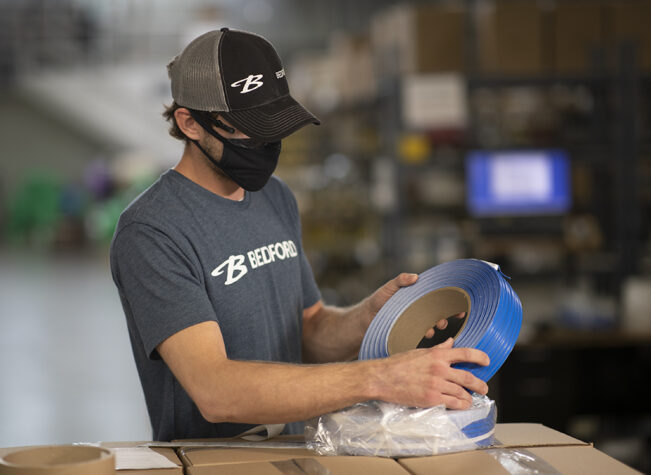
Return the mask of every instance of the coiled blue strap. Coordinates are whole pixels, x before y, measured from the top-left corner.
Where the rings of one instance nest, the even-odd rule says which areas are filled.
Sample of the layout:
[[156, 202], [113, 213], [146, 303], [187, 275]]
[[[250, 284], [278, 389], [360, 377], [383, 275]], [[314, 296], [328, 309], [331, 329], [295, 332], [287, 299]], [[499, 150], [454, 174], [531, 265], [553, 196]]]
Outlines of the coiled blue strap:
[[468, 371], [486, 382], [499, 370], [514, 346], [520, 331], [522, 320], [522, 305], [497, 265], [474, 259], [463, 259], [448, 262], [432, 268], [420, 274], [418, 281], [414, 285], [399, 289], [380, 310], [367, 330], [360, 349], [359, 360], [380, 358], [389, 356], [389, 338], [396, 323], [413, 303], [434, 291], [445, 289], [458, 289], [466, 294], [470, 303], [470, 310], [467, 315], [465, 324], [454, 339], [453, 347], [475, 348], [483, 351], [490, 357], [490, 364], [485, 367], [470, 363], [458, 363], [453, 366]]

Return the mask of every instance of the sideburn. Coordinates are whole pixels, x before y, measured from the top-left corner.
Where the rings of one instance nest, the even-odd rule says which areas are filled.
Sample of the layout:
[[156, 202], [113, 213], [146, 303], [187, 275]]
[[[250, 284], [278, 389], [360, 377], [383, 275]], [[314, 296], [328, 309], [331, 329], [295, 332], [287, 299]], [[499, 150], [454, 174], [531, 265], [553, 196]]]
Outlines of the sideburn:
[[[227, 175], [204, 154], [195, 144], [191, 142], [191, 146], [196, 147], [199, 151], [201, 156], [201, 160], [208, 165], [211, 170], [215, 172], [218, 176], [231, 180], [231, 178]], [[213, 147], [204, 143], [200, 143], [201, 147], [212, 156], [218, 163], [221, 159], [221, 155], [217, 160], [217, 155], [214, 150]]]

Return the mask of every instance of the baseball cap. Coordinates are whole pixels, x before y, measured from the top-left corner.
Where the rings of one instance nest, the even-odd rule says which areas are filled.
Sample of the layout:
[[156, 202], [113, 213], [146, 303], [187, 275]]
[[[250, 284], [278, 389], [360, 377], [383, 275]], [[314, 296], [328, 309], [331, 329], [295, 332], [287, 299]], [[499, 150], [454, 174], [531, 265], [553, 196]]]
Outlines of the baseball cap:
[[269, 142], [277, 141], [310, 123], [318, 125], [320, 121], [290, 95], [285, 72], [279, 57], [272, 45], [261, 36], [247, 32], [223, 28], [205, 33], [194, 40], [176, 57], [167, 65], [173, 99], [178, 105], [201, 111], [218, 112], [235, 127], [252, 138]]

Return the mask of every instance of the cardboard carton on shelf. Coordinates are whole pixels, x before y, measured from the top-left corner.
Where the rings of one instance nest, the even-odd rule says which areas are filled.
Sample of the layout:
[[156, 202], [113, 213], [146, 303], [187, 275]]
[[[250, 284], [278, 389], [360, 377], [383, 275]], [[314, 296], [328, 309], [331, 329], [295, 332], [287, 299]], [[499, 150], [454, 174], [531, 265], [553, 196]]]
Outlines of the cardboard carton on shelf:
[[343, 105], [354, 105], [358, 103], [371, 100], [377, 93], [376, 75], [374, 69], [370, 38], [368, 34], [348, 34], [338, 33], [331, 38], [329, 49], [329, 54], [337, 59], [338, 71], [337, 87], [339, 91], [341, 101]]
[[567, 74], [588, 73], [592, 68], [592, 53], [604, 47], [605, 21], [605, 12], [601, 2], [581, 0], [557, 2], [553, 11], [554, 23], [554, 72], [558, 74]]
[[619, 66], [618, 50], [619, 46], [625, 43], [630, 43], [636, 46], [637, 65], [638, 69], [647, 72], [651, 71], [651, 28], [649, 28], [649, 19], [651, 19], [651, 2], [643, 0], [616, 0], [605, 4], [607, 22], [606, 29], [607, 41], [614, 49], [614, 68]]
[[371, 34], [373, 49], [377, 70], [387, 75], [444, 72], [462, 72], [466, 70], [466, 33], [467, 13], [463, 4], [458, 2], [442, 2], [435, 4], [397, 4], [375, 15], [371, 21]]
[[478, 5], [475, 18], [477, 34], [479, 72], [488, 75], [536, 75], [550, 73], [552, 58], [550, 18], [551, 11], [542, 7], [543, 5], [533, 1], [499, 0], [500, 1], [483, 2]]

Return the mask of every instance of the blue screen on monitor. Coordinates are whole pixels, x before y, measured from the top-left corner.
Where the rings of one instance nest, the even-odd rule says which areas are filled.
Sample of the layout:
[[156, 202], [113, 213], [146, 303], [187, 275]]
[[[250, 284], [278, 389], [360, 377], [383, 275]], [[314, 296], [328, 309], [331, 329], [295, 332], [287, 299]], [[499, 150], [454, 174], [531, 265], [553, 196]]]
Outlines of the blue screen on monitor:
[[519, 216], [563, 214], [568, 211], [571, 205], [570, 166], [566, 153], [560, 150], [508, 150], [504, 151], [474, 151], [468, 154], [466, 164], [467, 204], [471, 214], [475, 216]]

